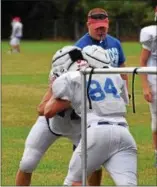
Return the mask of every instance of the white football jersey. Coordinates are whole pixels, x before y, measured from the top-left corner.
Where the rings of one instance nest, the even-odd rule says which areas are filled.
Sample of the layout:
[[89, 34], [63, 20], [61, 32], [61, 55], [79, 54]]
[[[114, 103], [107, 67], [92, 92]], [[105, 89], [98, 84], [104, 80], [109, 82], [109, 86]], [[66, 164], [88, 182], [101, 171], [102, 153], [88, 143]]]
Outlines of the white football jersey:
[[[92, 105], [92, 109], [89, 109], [88, 99], [87, 102], [88, 109], [87, 110], [87, 114], [93, 113], [97, 116], [124, 116], [126, 112], [126, 103], [128, 103], [128, 94], [126, 86], [120, 75], [116, 74], [112, 75], [111, 74], [103, 75], [93, 74], [89, 90], [89, 94], [91, 101]], [[55, 98], [59, 98], [71, 101], [71, 104], [75, 111], [80, 117], [81, 113], [81, 76], [79, 71], [75, 72], [68, 72], [62, 75], [54, 81], [54, 82], [52, 86], [53, 93]]]
[[[155, 25], [150, 25], [152, 26], [143, 27], [145, 28], [141, 29], [140, 36], [140, 42], [142, 45], [142, 47], [150, 51], [151, 53], [151, 54], [148, 60], [147, 65], [149, 67], [156, 67], [157, 69], [157, 26]], [[156, 84], [157, 80], [157, 76], [155, 75], [148, 74], [148, 80], [149, 80], [151, 84]]]
[[20, 22], [12, 22], [12, 32], [11, 36], [12, 38], [15, 37], [22, 37], [23, 33], [22, 31], [23, 27], [23, 24]]
[[[53, 132], [57, 133], [58, 134], [67, 135], [71, 135], [71, 134], [75, 135], [76, 134], [80, 134], [81, 130], [81, 123], [80, 118], [77, 117], [75, 118], [74, 110], [72, 108], [67, 110], [62, 113], [63, 114], [61, 118], [59, 115], [57, 115], [50, 119], [50, 126]], [[67, 70], [67, 61], [61, 65], [63, 66], [60, 68], [60, 66], [57, 70], [56, 68], [54, 73], [54, 68], [51, 69], [49, 75], [49, 84], [52, 85], [54, 80], [55, 78], [56, 80], [56, 72], [59, 75], [61, 75], [61, 73], [65, 73]], [[77, 67], [76, 63], [73, 63], [70, 67], [68, 71], [76, 70], [77, 68]], [[62, 67], [63, 71], [61, 71], [61, 70]], [[58, 62], [60, 62], [59, 60]]]

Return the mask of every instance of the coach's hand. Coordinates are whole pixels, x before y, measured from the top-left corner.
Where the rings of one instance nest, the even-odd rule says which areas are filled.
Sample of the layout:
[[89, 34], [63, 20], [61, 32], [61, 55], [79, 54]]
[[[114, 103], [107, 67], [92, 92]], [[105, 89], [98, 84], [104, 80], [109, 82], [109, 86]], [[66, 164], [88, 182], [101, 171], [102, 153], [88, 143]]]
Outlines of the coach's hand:
[[151, 103], [152, 101], [152, 93], [150, 87], [149, 86], [143, 89], [143, 94], [146, 101]]

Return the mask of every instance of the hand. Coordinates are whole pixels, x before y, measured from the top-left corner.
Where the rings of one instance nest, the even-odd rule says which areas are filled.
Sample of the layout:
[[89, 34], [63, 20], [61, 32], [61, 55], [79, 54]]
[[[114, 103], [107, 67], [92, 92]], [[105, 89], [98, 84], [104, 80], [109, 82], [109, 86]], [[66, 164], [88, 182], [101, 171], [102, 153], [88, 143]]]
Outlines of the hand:
[[152, 93], [150, 87], [149, 86], [143, 89], [143, 91], [144, 97], [146, 101], [151, 103], [152, 101]]

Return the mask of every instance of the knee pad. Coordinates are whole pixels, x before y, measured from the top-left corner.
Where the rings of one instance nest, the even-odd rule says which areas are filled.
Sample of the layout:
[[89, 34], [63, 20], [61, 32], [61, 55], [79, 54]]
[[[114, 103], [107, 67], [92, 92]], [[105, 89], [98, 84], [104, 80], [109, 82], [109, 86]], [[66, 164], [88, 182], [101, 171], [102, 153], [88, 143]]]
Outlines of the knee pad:
[[42, 156], [42, 153], [41, 153], [37, 150], [33, 148], [25, 148], [25, 150], [21, 161], [20, 162], [20, 170], [26, 173], [32, 173], [36, 168]]
[[152, 132], [157, 132], [157, 118], [156, 114], [152, 114], [152, 123], [151, 121]]

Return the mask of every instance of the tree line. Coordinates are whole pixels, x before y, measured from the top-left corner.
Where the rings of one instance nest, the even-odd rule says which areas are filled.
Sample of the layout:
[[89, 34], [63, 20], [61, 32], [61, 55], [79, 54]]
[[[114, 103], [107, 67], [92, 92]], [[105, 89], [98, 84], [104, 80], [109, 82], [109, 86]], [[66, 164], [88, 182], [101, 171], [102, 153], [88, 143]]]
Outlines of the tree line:
[[105, 9], [108, 13], [110, 21], [111, 29], [111, 33], [117, 36], [128, 32], [132, 33], [132, 30], [136, 30], [136, 32], [142, 27], [149, 24], [153, 24], [154, 14], [154, 9], [156, 5], [155, 0], [122, 0], [118, 1], [110, 0], [58, 0], [34, 1], [6, 1], [2, 0], [2, 20], [2, 38], [6, 38], [9, 36], [11, 27], [10, 26], [11, 18], [14, 16], [20, 16], [24, 25], [24, 38], [32, 39], [57, 38], [60, 36], [63, 38], [75, 39], [85, 32], [86, 28], [87, 14], [89, 10], [96, 7], [100, 7]]

